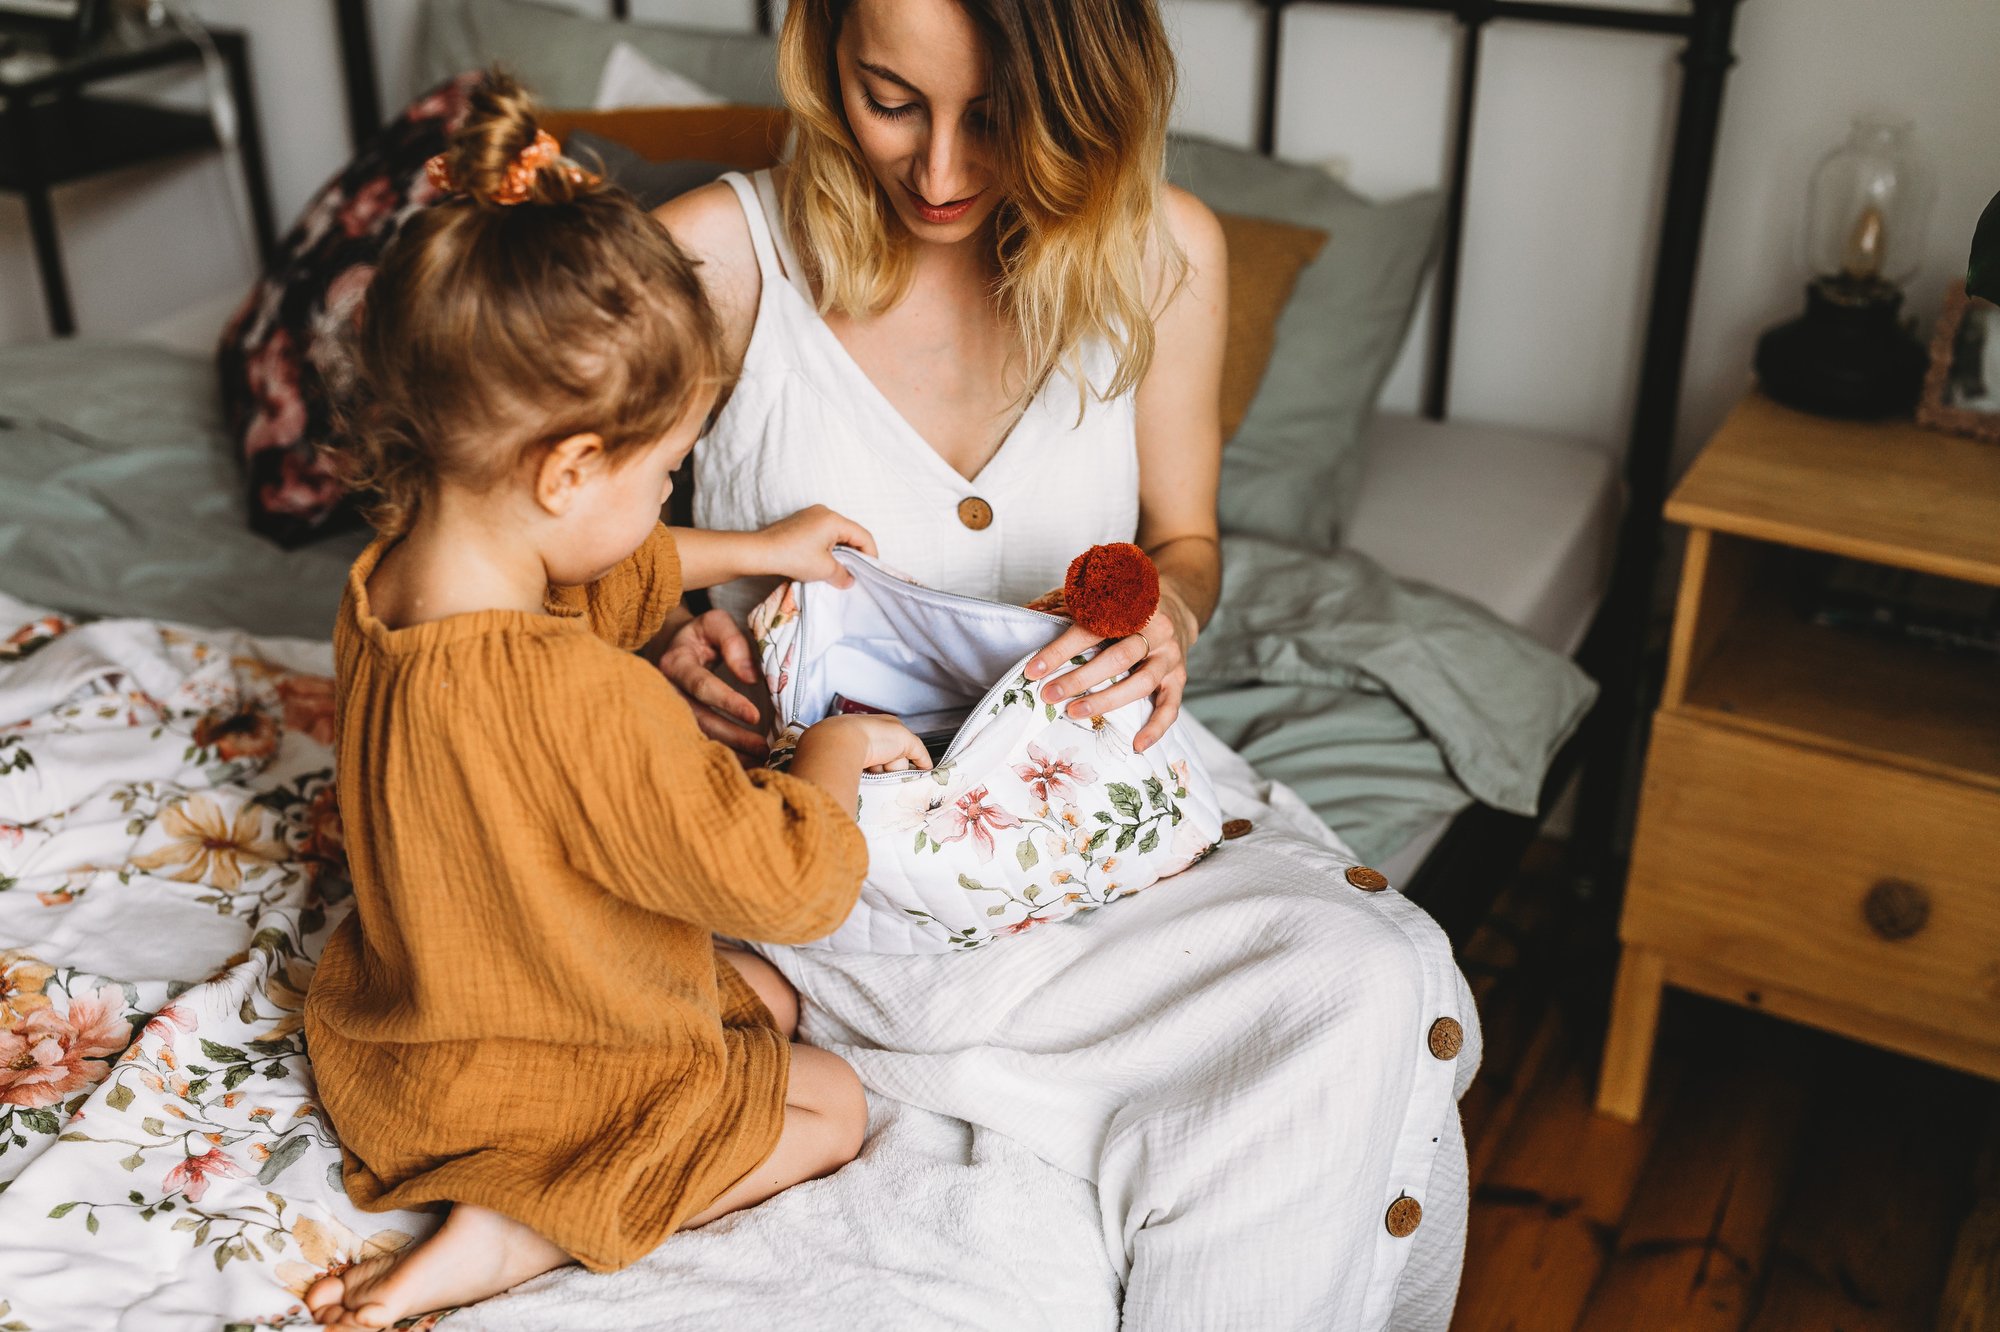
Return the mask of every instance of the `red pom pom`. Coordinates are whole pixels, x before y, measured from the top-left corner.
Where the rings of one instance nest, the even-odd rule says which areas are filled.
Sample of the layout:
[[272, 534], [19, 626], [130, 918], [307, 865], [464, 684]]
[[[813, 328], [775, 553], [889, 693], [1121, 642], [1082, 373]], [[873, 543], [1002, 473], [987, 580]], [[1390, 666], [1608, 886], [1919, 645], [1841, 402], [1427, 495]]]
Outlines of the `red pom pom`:
[[1077, 624], [1105, 639], [1123, 638], [1138, 633], [1157, 611], [1161, 587], [1156, 566], [1143, 549], [1130, 543], [1110, 543], [1092, 547], [1071, 562], [1063, 586], [1067, 612]]

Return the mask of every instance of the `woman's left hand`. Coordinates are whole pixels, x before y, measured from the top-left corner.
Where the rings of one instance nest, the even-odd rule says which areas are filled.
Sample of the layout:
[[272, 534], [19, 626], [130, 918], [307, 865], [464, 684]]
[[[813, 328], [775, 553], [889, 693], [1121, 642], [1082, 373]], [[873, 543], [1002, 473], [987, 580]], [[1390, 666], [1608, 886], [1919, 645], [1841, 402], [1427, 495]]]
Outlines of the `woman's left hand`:
[[[1163, 583], [1158, 610], [1138, 633], [1119, 640], [1104, 640], [1080, 626], [1071, 626], [1036, 655], [1025, 670], [1029, 680], [1039, 680], [1066, 661], [1100, 642], [1106, 644], [1094, 658], [1048, 685], [1041, 694], [1045, 702], [1062, 704], [1067, 699], [1066, 715], [1080, 720], [1107, 713], [1150, 694], [1155, 711], [1134, 739], [1134, 750], [1142, 752], [1162, 736], [1178, 715], [1187, 682], [1186, 655], [1198, 631], [1196, 619], [1172, 589]], [[1092, 687], [1123, 674], [1125, 678], [1095, 693], [1087, 693]]]

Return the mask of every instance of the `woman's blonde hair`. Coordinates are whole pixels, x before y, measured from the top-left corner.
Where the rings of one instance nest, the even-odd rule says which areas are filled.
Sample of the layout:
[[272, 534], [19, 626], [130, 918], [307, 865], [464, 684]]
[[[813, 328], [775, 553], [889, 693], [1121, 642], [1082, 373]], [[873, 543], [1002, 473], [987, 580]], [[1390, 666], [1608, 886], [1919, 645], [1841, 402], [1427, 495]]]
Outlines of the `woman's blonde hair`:
[[[1185, 260], [1166, 226], [1161, 198], [1167, 119], [1175, 94], [1176, 66], [1154, 0], [958, 0], [980, 33], [988, 56], [991, 136], [1003, 199], [995, 215], [996, 300], [1018, 331], [1025, 354], [1024, 397], [1060, 368], [1084, 388], [1083, 347], [1101, 338], [1114, 352], [1115, 370], [1108, 383], [1088, 386], [1107, 399], [1136, 388], [1153, 359], [1153, 313], [1184, 277]], [[852, 0], [791, 0], [779, 42], [778, 81], [794, 119], [793, 153], [782, 191], [785, 220], [823, 308], [858, 317], [879, 313], [900, 301], [910, 281], [912, 239], [860, 153], [845, 114], [835, 48]]]
[[453, 194], [410, 217], [386, 252], [367, 290], [353, 358], [353, 384], [342, 394], [344, 435], [336, 461], [345, 482], [368, 498], [363, 511], [384, 534], [403, 532], [441, 479], [481, 489], [509, 475], [522, 458], [577, 433], [597, 433], [611, 457], [658, 441], [722, 383], [719, 326], [690, 260], [625, 192], [554, 160], [532, 171], [521, 199], [522, 152], [537, 140], [536, 107], [513, 79], [495, 72], [472, 94], [469, 113], [443, 157]]

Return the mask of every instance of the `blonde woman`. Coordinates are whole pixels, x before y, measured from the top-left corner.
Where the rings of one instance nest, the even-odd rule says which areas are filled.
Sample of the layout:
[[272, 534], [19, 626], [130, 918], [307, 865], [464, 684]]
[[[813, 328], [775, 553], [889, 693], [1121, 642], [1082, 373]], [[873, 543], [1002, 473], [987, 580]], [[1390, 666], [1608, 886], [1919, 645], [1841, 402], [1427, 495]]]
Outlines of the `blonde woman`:
[[[1160, 613], [1048, 692], [1081, 717], [1150, 693], [1157, 711], [1138, 743], [1150, 744], [1179, 712], [1189, 648], [1216, 604], [1220, 572], [1216, 517], [1226, 254], [1216, 217], [1161, 178], [1176, 69], [1153, 0], [791, 0], [779, 45], [780, 81], [796, 127], [792, 160], [775, 172], [732, 177], [664, 206], [657, 215], [699, 265], [741, 380], [694, 456], [697, 523], [751, 529], [811, 504], [826, 504], [869, 528], [884, 560], [935, 587], [1020, 602], [1060, 583], [1069, 558], [1094, 543], [1137, 540], [1159, 564]], [[1124, 1280], [1127, 1328], [1444, 1326], [1455, 1292], [1466, 1202], [1456, 1101], [1477, 1062], [1477, 1019], [1442, 933], [1400, 895], [1358, 888], [1281, 791], [1252, 834], [1171, 883], [1078, 923], [968, 954], [891, 957], [767, 949], [804, 997], [809, 1036], [848, 1059], [875, 1090], [1011, 1134], [1098, 1185], [1110, 1259]], [[764, 590], [746, 582], [718, 589], [716, 610], [680, 628], [660, 661], [717, 737], [754, 752], [756, 711], [708, 668], [754, 678], [738, 617]], [[1432, 1055], [1425, 1035], [1444, 1017], [1467, 1034], [1457, 1059]], [[1093, 640], [1073, 629], [1038, 658], [1056, 663]], [[1216, 766], [1243, 763], [1195, 727]]]

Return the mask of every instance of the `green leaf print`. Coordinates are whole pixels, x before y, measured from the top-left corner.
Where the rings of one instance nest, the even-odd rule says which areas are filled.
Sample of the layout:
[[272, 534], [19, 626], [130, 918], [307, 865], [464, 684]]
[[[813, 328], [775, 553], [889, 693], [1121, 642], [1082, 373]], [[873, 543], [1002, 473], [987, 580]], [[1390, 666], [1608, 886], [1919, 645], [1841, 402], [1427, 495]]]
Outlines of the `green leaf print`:
[[1140, 817], [1141, 811], [1139, 791], [1134, 787], [1125, 783], [1110, 783], [1107, 789], [1112, 805], [1119, 815], [1128, 820], [1135, 820]]
[[1016, 847], [1016, 859], [1021, 869], [1025, 871], [1035, 866], [1039, 861], [1039, 854], [1035, 847], [1031, 838], [1024, 838]]
[[219, 1044], [202, 1037], [200, 1044], [206, 1056], [221, 1062], [230, 1063], [238, 1063], [246, 1061], [247, 1057], [243, 1050]]
[[283, 1142], [273, 1150], [257, 1174], [257, 1183], [268, 1186], [303, 1155], [309, 1144], [306, 1134], [300, 1134]]
[[1158, 847], [1158, 835], [1157, 826], [1148, 829], [1144, 837], [1140, 839], [1137, 845], [1138, 852], [1142, 854], [1150, 854]]

